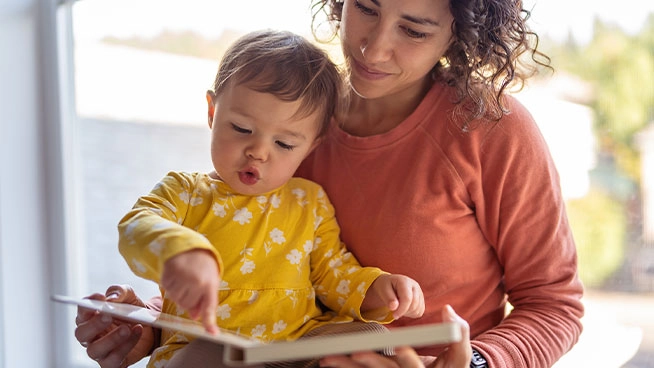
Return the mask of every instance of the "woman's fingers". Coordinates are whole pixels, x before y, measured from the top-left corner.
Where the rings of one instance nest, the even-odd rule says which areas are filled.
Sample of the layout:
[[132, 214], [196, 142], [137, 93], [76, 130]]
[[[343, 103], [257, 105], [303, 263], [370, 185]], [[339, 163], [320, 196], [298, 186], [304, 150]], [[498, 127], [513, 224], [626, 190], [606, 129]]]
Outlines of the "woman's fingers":
[[141, 336], [143, 329], [139, 324], [131, 328], [127, 325], [120, 325], [117, 328], [90, 344], [87, 349], [87, 355], [92, 359], [99, 363], [102, 368], [115, 368], [127, 366], [125, 360], [129, 352], [135, 347]]

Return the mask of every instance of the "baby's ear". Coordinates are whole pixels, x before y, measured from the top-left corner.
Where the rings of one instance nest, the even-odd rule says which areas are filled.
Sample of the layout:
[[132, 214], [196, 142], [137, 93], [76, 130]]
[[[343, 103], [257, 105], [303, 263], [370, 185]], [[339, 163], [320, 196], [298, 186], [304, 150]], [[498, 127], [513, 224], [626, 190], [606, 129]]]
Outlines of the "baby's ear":
[[215, 110], [215, 103], [214, 105], [215, 94], [212, 90], [208, 90], [206, 94], [206, 98], [208, 105], [208, 124], [211, 129], [213, 122], [213, 118]]
[[319, 136], [321, 137], [316, 137], [313, 142], [308, 152], [307, 151], [307, 156], [323, 141], [324, 137], [325, 136]]

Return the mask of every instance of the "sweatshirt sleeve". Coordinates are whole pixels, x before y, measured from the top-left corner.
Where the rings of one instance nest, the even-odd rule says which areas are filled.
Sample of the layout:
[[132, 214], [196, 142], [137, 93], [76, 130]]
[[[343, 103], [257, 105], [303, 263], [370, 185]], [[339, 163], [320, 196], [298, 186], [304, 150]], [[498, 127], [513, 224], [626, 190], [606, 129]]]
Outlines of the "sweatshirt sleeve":
[[183, 225], [189, 210], [189, 202], [193, 200], [194, 184], [192, 175], [170, 172], [154, 188], [149, 194], [139, 198], [131, 210], [120, 221], [118, 225], [119, 239], [119, 251], [126, 261], [131, 270], [138, 276], [160, 283], [164, 262], [173, 256], [192, 249], [204, 249], [213, 253], [216, 258], [220, 270], [222, 270], [221, 259], [212, 245], [203, 235]]
[[311, 255], [311, 280], [319, 300], [326, 306], [340, 315], [349, 315], [359, 320], [368, 322], [373, 321], [383, 323], [389, 323], [393, 321], [392, 313], [384, 308], [362, 314], [361, 305], [368, 289], [374, 281], [385, 272], [375, 267], [362, 267], [352, 253], [347, 250], [345, 245], [340, 239], [340, 228], [336, 220], [333, 207], [321, 188], [319, 189], [316, 209], [314, 246]]
[[583, 288], [577, 274], [577, 253], [560, 188], [559, 177], [546, 144], [530, 114], [514, 100], [511, 113], [487, 132], [478, 155], [482, 168], [481, 187], [471, 189], [480, 227], [495, 250], [504, 272], [505, 287], [512, 310], [498, 326], [473, 338], [472, 345], [485, 356], [492, 368], [511, 367], [549, 368], [577, 342], [582, 330], [581, 319], [584, 310], [581, 301]]

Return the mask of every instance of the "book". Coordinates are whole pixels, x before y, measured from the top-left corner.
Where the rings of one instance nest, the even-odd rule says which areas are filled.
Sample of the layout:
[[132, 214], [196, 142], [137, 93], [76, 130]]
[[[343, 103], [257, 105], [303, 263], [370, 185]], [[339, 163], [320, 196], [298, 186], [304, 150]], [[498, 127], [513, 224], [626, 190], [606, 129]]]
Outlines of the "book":
[[406, 346], [417, 347], [452, 343], [461, 340], [460, 327], [454, 323], [441, 323], [416, 326], [394, 328], [385, 333], [361, 332], [305, 338], [292, 341], [276, 341], [267, 343], [225, 330], [214, 335], [206, 331], [200, 322], [132, 305], [58, 295], [54, 295], [50, 298], [56, 302], [74, 305], [108, 314], [118, 319], [165, 329], [177, 330], [186, 334], [223, 345], [225, 365], [240, 366], [258, 363], [298, 360], [331, 355], [347, 354], [359, 351], [380, 350], [387, 347]]

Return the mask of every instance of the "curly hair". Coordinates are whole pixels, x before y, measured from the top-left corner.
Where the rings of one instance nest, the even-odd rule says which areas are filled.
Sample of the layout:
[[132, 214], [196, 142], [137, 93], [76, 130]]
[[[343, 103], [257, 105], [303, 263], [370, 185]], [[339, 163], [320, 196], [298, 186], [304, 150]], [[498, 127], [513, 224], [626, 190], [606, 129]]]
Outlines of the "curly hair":
[[[522, 88], [526, 79], [537, 73], [539, 66], [551, 69], [549, 57], [538, 50], [539, 36], [530, 30], [526, 23], [531, 14], [529, 10], [523, 9], [521, 0], [449, 0], [449, 7], [454, 19], [452, 26], [453, 37], [452, 42], [441, 59], [432, 70], [432, 75], [435, 80], [440, 80], [455, 88], [457, 92], [456, 106], [454, 113], [462, 119], [464, 128], [471, 128], [473, 122], [483, 119], [498, 120], [509, 111], [503, 102], [503, 94], [511, 87]], [[315, 38], [323, 16], [332, 26], [331, 39], [322, 41], [330, 41], [337, 36], [340, 24], [344, 0], [314, 0], [312, 4], [312, 27]], [[522, 58], [526, 53], [534, 63], [526, 63]]]

